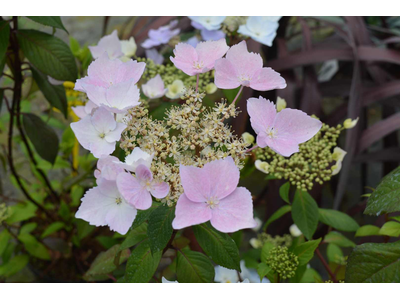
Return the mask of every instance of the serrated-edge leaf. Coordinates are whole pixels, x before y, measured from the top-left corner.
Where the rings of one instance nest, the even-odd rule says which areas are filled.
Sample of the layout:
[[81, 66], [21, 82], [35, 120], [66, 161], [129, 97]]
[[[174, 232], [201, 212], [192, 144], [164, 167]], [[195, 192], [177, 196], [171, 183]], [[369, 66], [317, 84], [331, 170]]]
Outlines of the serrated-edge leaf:
[[307, 239], [311, 240], [313, 235], [317, 229], [319, 216], [318, 206], [314, 199], [306, 192], [297, 189], [292, 206], [292, 217], [294, 222]]
[[65, 28], [60, 17], [61, 16], [28, 16], [26, 17], [34, 21], [43, 25], [52, 27], [64, 30], [67, 34], [68, 32]]
[[215, 271], [214, 267], [209, 258], [202, 253], [183, 249], [185, 250], [179, 250], [177, 256], [177, 278], [178, 282], [183, 283], [206, 283], [213, 282], [215, 275]]
[[197, 241], [206, 254], [217, 264], [229, 269], [233, 269], [241, 271], [240, 266], [240, 260], [239, 251], [234, 240], [226, 233], [222, 233], [216, 230], [210, 225], [205, 223], [192, 227]]
[[298, 257], [300, 266], [306, 264], [311, 260], [314, 255], [314, 253], [321, 241], [321, 238], [317, 240], [311, 240], [304, 243], [299, 244], [293, 251], [294, 254]]
[[121, 243], [119, 250], [120, 251], [132, 247], [147, 238], [147, 230], [148, 226], [147, 223], [142, 223], [142, 224], [135, 228], [130, 230], [126, 236], [125, 240]]
[[175, 208], [162, 205], [157, 208], [153, 211], [149, 217], [149, 224], [147, 232], [148, 234], [151, 250], [153, 253], [165, 248], [173, 232], [172, 221], [175, 215]]
[[276, 212], [272, 214], [264, 225], [263, 227], [263, 231], [266, 231], [269, 225], [273, 222], [281, 217], [292, 210], [292, 207], [289, 205], [285, 205], [277, 210]]
[[338, 230], [352, 232], [352, 231], [356, 231], [360, 227], [356, 221], [345, 213], [332, 209], [325, 209], [319, 208], [319, 221]]

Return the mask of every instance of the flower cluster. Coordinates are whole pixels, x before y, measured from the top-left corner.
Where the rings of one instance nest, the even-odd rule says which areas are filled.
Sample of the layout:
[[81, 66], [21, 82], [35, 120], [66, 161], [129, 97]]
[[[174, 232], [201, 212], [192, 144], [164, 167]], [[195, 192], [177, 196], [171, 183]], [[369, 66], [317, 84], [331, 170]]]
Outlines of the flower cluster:
[[251, 238], [250, 243], [254, 248], [259, 249], [257, 248], [262, 248], [265, 243], [271, 243], [275, 246], [281, 246], [290, 247], [292, 244], [293, 240], [292, 236], [288, 234], [284, 234], [283, 236], [278, 236], [280, 235], [274, 236], [274, 237], [269, 234], [263, 232], [259, 234], [258, 233], [257, 238]]
[[282, 279], [288, 279], [294, 277], [296, 271], [299, 264], [299, 260], [297, 256], [289, 251], [286, 246], [277, 246], [270, 250], [269, 255], [266, 262], [273, 270], [279, 274]]

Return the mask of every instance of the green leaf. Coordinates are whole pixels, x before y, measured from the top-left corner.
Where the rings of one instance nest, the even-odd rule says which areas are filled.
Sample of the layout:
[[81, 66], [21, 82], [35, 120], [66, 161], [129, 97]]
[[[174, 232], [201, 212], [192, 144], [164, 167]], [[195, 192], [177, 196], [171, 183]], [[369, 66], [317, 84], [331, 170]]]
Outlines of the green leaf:
[[[97, 276], [109, 274], [113, 272], [117, 267], [114, 263], [114, 259], [118, 252], [120, 245], [116, 245], [104, 252], [101, 252], [95, 259], [91, 265], [89, 269], [85, 274], [83, 278], [88, 281], [96, 280]], [[129, 249], [125, 249], [127, 250], [122, 251], [120, 257], [119, 263], [121, 264], [127, 260], [130, 254]]]
[[261, 250], [261, 262], [266, 262], [269, 256], [269, 252], [276, 246], [270, 242], [265, 242]]
[[325, 236], [324, 241], [326, 243], [332, 243], [337, 245], [341, 247], [355, 247], [356, 245], [355, 243], [348, 239], [340, 233], [335, 231], [331, 231]]
[[9, 239], [10, 241], [11, 236], [9, 232], [5, 229], [0, 232], [0, 257], [1, 257], [6, 249]]
[[[0, 21], [0, 61], [1, 61], [5, 58], [7, 49], [9, 44], [10, 29], [9, 22], [5, 21]], [[2, 69], [0, 70], [1, 72], [2, 70]]]
[[313, 258], [315, 250], [316, 250], [319, 245], [321, 241], [321, 238], [317, 240], [311, 240], [301, 244], [297, 245], [293, 252], [297, 257], [298, 255], [299, 262], [299, 266], [305, 265]]
[[8, 224], [12, 224], [18, 222], [24, 221], [29, 219], [35, 216], [36, 215], [35, 213], [37, 209], [35, 205], [30, 202], [22, 202], [24, 203], [19, 203], [15, 205], [9, 207], [10, 211], [10, 215], [7, 219], [6, 221]]
[[346, 282], [353, 283], [396, 283], [400, 282], [400, 241], [393, 243], [376, 244], [374, 243], [366, 243], [355, 247], [348, 260], [346, 271]]
[[399, 222], [400, 222], [400, 216], [391, 216], [393, 217], [389, 217], [389, 220], [395, 220]]
[[144, 222], [147, 221], [152, 212], [158, 207], [153, 204], [154, 205], [147, 210], [138, 210], [137, 214], [133, 223], [132, 224], [131, 229], [132, 229], [139, 226], [140, 225]]
[[318, 209], [318, 205], [309, 193], [297, 189], [295, 194], [294, 199], [292, 206], [292, 216], [293, 220], [300, 230], [304, 235], [307, 239], [311, 240], [313, 235], [317, 229], [319, 214]]
[[276, 220], [280, 218], [284, 215], [292, 210], [292, 207], [289, 205], [285, 205], [277, 210], [276, 212], [272, 214], [264, 225], [263, 227], [263, 231], [266, 231], [269, 225]]
[[396, 237], [400, 236], [400, 223], [393, 221], [387, 221], [382, 227], [379, 232], [380, 235], [385, 235], [387, 236]]
[[196, 238], [201, 247], [208, 256], [217, 264], [229, 269], [234, 269], [241, 272], [240, 265], [240, 260], [239, 251], [234, 241], [228, 234], [220, 232], [216, 230], [208, 223], [204, 223], [192, 227]]
[[305, 271], [303, 276], [300, 282], [303, 283], [311, 283], [322, 282], [322, 279], [318, 272], [315, 269], [311, 268], [307, 268]]
[[383, 213], [388, 213], [400, 211], [400, 167], [399, 167], [383, 178], [381, 182], [369, 198], [367, 202], [367, 207], [363, 214], [375, 215], [379, 215]]
[[[0, 114], [1, 112], [2, 107], [4, 96], [4, 89], [0, 89]], [[2, 72], [1, 65], [0, 63], [0, 73]], [[1, 63], [1, 59], [0, 61]]]
[[329, 243], [327, 247], [327, 253], [328, 261], [331, 262], [339, 264], [343, 263], [344, 257], [343, 253], [340, 247], [332, 243]]
[[151, 214], [149, 218], [149, 224], [147, 232], [148, 234], [152, 254], [165, 248], [169, 241], [173, 232], [172, 223], [175, 213], [175, 207], [169, 207], [165, 205], [161, 205], [154, 210]]
[[57, 135], [52, 128], [47, 125], [41, 118], [33, 114], [27, 113], [23, 113], [23, 125], [25, 131], [40, 157], [41, 157], [53, 165], [57, 156], [59, 145], [59, 141]]
[[266, 263], [262, 262], [259, 265], [258, 263], [257, 272], [260, 278], [260, 281], [272, 271], [272, 268], [267, 265]]
[[24, 54], [27, 58], [38, 70], [47, 75], [48, 75], [57, 80], [71, 81], [74, 82], [77, 78], [77, 68], [74, 57], [69, 48], [69, 46], [60, 39], [56, 37], [39, 31], [31, 30], [18, 30], [17, 35], [19, 44]]
[[9, 277], [17, 273], [23, 269], [28, 263], [30, 258], [26, 255], [18, 255], [13, 257], [12, 257], [10, 261], [7, 262], [7, 263], [0, 266], [0, 277]]
[[379, 235], [380, 228], [376, 226], [372, 225], [364, 225], [357, 230], [355, 234], [355, 237], [361, 237], [368, 236]]
[[189, 250], [179, 250], [177, 254], [177, 278], [178, 282], [183, 283], [208, 283], [213, 282], [215, 276], [215, 272], [214, 267], [209, 258], [202, 253]]
[[46, 76], [37, 71], [33, 68], [31, 68], [33, 78], [48, 102], [54, 107], [60, 110], [63, 114], [66, 119], [67, 117], [68, 105], [64, 87], [61, 85], [52, 85], [48, 80]]
[[348, 231], [350, 232], [355, 231], [360, 227], [356, 221], [345, 213], [336, 210], [330, 209], [325, 209], [319, 208], [319, 221], [338, 230], [344, 231]]
[[70, 48], [74, 56], [78, 56], [79, 53], [81, 49], [80, 46], [79, 42], [73, 37], [71, 35], [69, 38], [70, 46]]
[[56, 221], [58, 222], [54, 222], [49, 225], [42, 234], [41, 237], [42, 239], [50, 235], [55, 232], [56, 232], [65, 227], [65, 224], [62, 222]]
[[33, 231], [38, 225], [38, 224], [34, 222], [29, 222], [31, 223], [24, 224], [21, 228], [19, 234], [27, 234]]
[[290, 187], [290, 182], [287, 182], [281, 186], [279, 190], [280, 197], [287, 203], [290, 205], [289, 195]]
[[125, 239], [121, 244], [119, 250], [121, 251], [128, 248], [133, 247], [133, 246], [147, 238], [147, 230], [148, 226], [147, 223], [144, 223], [139, 226], [129, 231]]
[[36, 240], [36, 239], [33, 235], [24, 233], [18, 236], [18, 238], [24, 245], [27, 252], [33, 256], [43, 260], [49, 260], [51, 259], [50, 254], [48, 250], [43, 244]]
[[125, 282], [130, 283], [145, 283], [149, 282], [156, 270], [158, 266], [162, 256], [162, 251], [151, 253], [149, 241], [145, 241], [140, 244], [132, 251], [131, 255], [128, 260], [125, 273]]
[[67, 34], [68, 33], [63, 24], [60, 17], [58, 16], [28, 16], [26, 17], [34, 21], [43, 25], [49, 26], [60, 29], [64, 30]]

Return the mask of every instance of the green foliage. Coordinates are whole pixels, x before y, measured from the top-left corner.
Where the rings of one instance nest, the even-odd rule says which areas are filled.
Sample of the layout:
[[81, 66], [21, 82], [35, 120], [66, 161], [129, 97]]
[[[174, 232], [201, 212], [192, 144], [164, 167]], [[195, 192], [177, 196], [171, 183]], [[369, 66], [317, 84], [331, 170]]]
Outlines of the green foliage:
[[357, 231], [359, 227], [359, 226], [355, 220], [346, 214], [342, 212], [336, 210], [330, 209], [325, 209], [319, 208], [319, 221], [334, 228], [338, 230], [345, 231], [350, 231], [348, 232]]
[[25, 248], [29, 254], [40, 259], [45, 260], [49, 260], [51, 259], [50, 254], [47, 248], [41, 243], [32, 235], [28, 233], [21, 233], [23, 234], [19, 234], [18, 239], [23, 243]]
[[338, 264], [342, 264], [343, 263], [345, 259], [342, 251], [340, 247], [335, 244], [331, 243], [329, 243], [327, 249], [327, 253], [328, 261], [334, 263]]
[[284, 215], [292, 210], [292, 208], [290, 205], [286, 205], [278, 209], [275, 213], [271, 215], [263, 227], [263, 231], [266, 231], [269, 225], [270, 224], [275, 221], [282, 217]]
[[322, 279], [318, 272], [315, 269], [311, 268], [306, 268], [301, 280], [300, 283], [309, 283], [322, 282]]
[[380, 235], [384, 235], [394, 237], [399, 237], [400, 235], [400, 224], [399, 222], [391, 221], [387, 221], [382, 227], [379, 232]]
[[[0, 20], [0, 63], [5, 57], [9, 42], [10, 30], [9, 22], [4, 21]], [[0, 73], [1, 73], [3, 69], [1, 67], [0, 69]]]
[[30, 140], [34, 146], [38, 154], [44, 159], [52, 164], [55, 162], [57, 155], [59, 147], [59, 141], [57, 135], [52, 128], [45, 123], [41, 118], [33, 114], [25, 113], [23, 116], [23, 123], [24, 129]]
[[269, 256], [270, 251], [276, 246], [274, 244], [270, 242], [265, 242], [263, 246], [261, 252], [261, 260], [262, 262], [266, 262]]
[[[85, 274], [83, 278], [88, 281], [99, 280], [99, 278], [103, 280], [109, 278], [103, 275], [111, 274], [117, 267], [114, 263], [115, 256], [118, 254], [119, 245], [116, 245], [106, 251], [99, 254], [96, 258], [91, 265], [89, 269]], [[122, 251], [119, 257], [119, 262], [120, 264], [126, 261], [130, 255], [130, 251], [127, 249]]]
[[324, 240], [325, 243], [332, 243], [337, 245], [341, 247], [355, 247], [356, 245], [356, 244], [344, 236], [340, 233], [335, 231], [332, 231], [325, 235]]
[[216, 230], [208, 223], [204, 223], [193, 227], [193, 229], [196, 239], [206, 254], [217, 264], [229, 269], [236, 269], [237, 271], [241, 271], [240, 266], [240, 262], [239, 251], [235, 243], [231, 237], [227, 233], [222, 233]]
[[309, 193], [297, 189], [295, 195], [294, 200], [292, 206], [292, 216], [293, 220], [300, 230], [304, 235], [307, 239], [311, 239], [317, 228], [319, 215], [318, 207], [315, 201]]
[[148, 226], [147, 223], [142, 223], [142, 224], [135, 228], [130, 230], [127, 235], [125, 239], [121, 244], [119, 250], [120, 251], [132, 247], [138, 243], [142, 241], [148, 237], [147, 234], [147, 230]]
[[34, 21], [43, 25], [50, 26], [54, 28], [62, 29], [63, 30], [67, 33], [68, 33], [63, 24], [60, 17], [58, 16], [28, 16], [26, 17]]
[[56, 37], [39, 31], [31, 30], [18, 30], [17, 35], [19, 44], [24, 54], [33, 65], [35, 67], [44, 74], [48, 75], [57, 80], [65, 80], [74, 82], [77, 78], [77, 69], [74, 56], [72, 54], [68, 46], [63, 41]]
[[11, 260], [4, 264], [0, 266], [0, 277], [9, 277], [15, 274], [21, 270], [27, 265], [29, 261], [29, 257], [26, 255], [18, 255], [13, 257], [12, 256]]
[[369, 198], [367, 202], [367, 206], [364, 212], [365, 214], [374, 215], [379, 215], [383, 213], [388, 213], [400, 211], [400, 167], [399, 167], [383, 178], [381, 182]]
[[376, 226], [372, 225], [364, 225], [357, 230], [355, 234], [355, 237], [359, 237], [368, 236], [379, 235], [380, 228]]
[[299, 263], [300, 266], [305, 265], [311, 260], [314, 255], [314, 253], [321, 241], [321, 237], [320, 239], [316, 240], [307, 241], [307, 242], [299, 244], [294, 248], [293, 253], [298, 257]]
[[24, 224], [21, 228], [19, 233], [22, 234], [27, 234], [32, 232], [32, 231], [36, 229], [37, 225], [37, 223], [33, 222], [29, 222], [31, 223]]
[[287, 203], [290, 205], [289, 195], [290, 187], [290, 182], [287, 182], [281, 186], [279, 190], [280, 197]]
[[10, 209], [10, 215], [7, 219], [6, 221], [8, 224], [12, 224], [18, 222], [24, 221], [29, 219], [34, 216], [37, 209], [35, 205], [30, 202], [22, 202], [24, 203], [19, 203], [15, 205], [9, 207]]
[[166, 247], [171, 237], [173, 230], [172, 225], [172, 221], [175, 215], [175, 208], [164, 205], [161, 205], [151, 213], [149, 217], [149, 224], [147, 232], [149, 238], [150, 246], [152, 253], [162, 250]]
[[381, 283], [400, 282], [400, 241], [393, 243], [378, 244], [370, 243], [366, 243], [355, 247], [348, 260], [346, 272], [346, 282], [353, 283], [351, 282], [364, 283]]
[[63, 222], [57, 221], [58, 222], [54, 222], [49, 225], [42, 234], [41, 237], [42, 239], [60, 230], [65, 227], [65, 224]]
[[37, 71], [33, 68], [31, 68], [33, 78], [41, 91], [50, 104], [52, 106], [60, 110], [67, 119], [67, 111], [68, 107], [67, 100], [64, 87], [61, 85], [52, 85], [48, 80], [46, 76]]
[[11, 236], [9, 232], [5, 229], [3, 229], [0, 233], [0, 257], [1, 257], [6, 249], [8, 242], [11, 238]]
[[178, 282], [183, 283], [202, 283], [213, 282], [215, 276], [215, 272], [214, 267], [210, 260], [202, 253], [184, 249], [178, 251], [177, 258], [177, 278]]
[[259, 265], [258, 263], [257, 272], [260, 278], [260, 281], [272, 271], [272, 268], [265, 263], [266, 262], [261, 262]]
[[131, 255], [128, 260], [125, 273], [125, 282], [134, 283], [144, 283], [149, 282], [156, 270], [158, 266], [161, 259], [162, 253], [161, 251], [151, 253], [153, 252], [150, 249], [150, 243], [146, 240], [140, 244], [132, 251]]

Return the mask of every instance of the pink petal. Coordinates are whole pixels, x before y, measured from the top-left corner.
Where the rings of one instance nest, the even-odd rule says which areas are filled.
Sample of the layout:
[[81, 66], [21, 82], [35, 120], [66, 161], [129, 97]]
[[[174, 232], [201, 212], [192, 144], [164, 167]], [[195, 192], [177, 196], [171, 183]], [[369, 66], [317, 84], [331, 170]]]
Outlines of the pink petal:
[[214, 81], [216, 86], [221, 89], [233, 89], [238, 87], [242, 84], [241, 83], [238, 78], [239, 78], [235, 67], [233, 63], [224, 58], [220, 58], [222, 59], [218, 59], [215, 63], [215, 77]]
[[280, 74], [270, 68], [262, 68], [262, 69], [258, 71], [255, 73], [250, 81], [250, 87], [255, 90], [262, 91], [266, 91], [276, 89], [282, 89], [286, 87], [287, 86], [286, 82], [284, 78], [280, 76]]
[[108, 224], [105, 219], [106, 213], [107, 215], [108, 210], [114, 203], [112, 198], [106, 197], [101, 193], [99, 187], [95, 187], [90, 189], [86, 192], [84, 196], [81, 200], [82, 202], [78, 210], [75, 215], [76, 218], [85, 220], [91, 225], [100, 226], [104, 226]]
[[151, 171], [146, 165], [142, 164], [138, 166], [137, 165], [135, 173], [139, 181], [151, 181], [153, 180], [153, 176]]
[[124, 169], [114, 162], [119, 162], [118, 158], [113, 156], [104, 156], [99, 159], [97, 163], [97, 169], [94, 174], [97, 179], [102, 178], [107, 179], [105, 180], [115, 181], [117, 177], [118, 174], [124, 172]]
[[108, 142], [104, 139], [100, 139], [95, 142], [92, 142], [88, 150], [92, 153], [94, 157], [99, 158], [105, 155], [109, 155], [113, 153], [115, 149], [116, 143], [110, 143]]
[[267, 147], [270, 139], [270, 137], [268, 136], [266, 131], [261, 131], [257, 134], [256, 141], [257, 145], [261, 148], [263, 148]]
[[212, 213], [210, 208], [208, 208], [206, 203], [201, 203], [190, 201], [185, 194], [182, 194], [178, 200], [176, 207], [175, 213], [175, 217], [172, 223], [172, 227], [177, 230], [194, 225], [200, 224], [208, 221], [211, 219]]
[[257, 224], [253, 217], [253, 203], [251, 195], [249, 191], [246, 188], [240, 187], [227, 197], [219, 201], [219, 204], [212, 211], [211, 223], [213, 227], [222, 232], [228, 233], [237, 231], [242, 229], [255, 227]]
[[105, 136], [105, 140], [110, 143], [116, 142], [120, 140], [122, 133], [125, 129], [126, 129], [127, 125], [121, 123], [117, 123], [117, 127], [112, 131], [106, 134]]
[[140, 182], [137, 178], [128, 173], [120, 173], [117, 177], [117, 182], [118, 189], [121, 194], [128, 203], [132, 205], [136, 208], [141, 210], [145, 210], [151, 207], [152, 203], [152, 199], [150, 194], [144, 186]]
[[76, 107], [71, 107], [71, 108], [75, 114], [75, 115], [81, 119], [85, 117], [86, 115], [87, 117], [87, 114], [85, 110], [85, 107], [83, 106], [78, 106]]
[[175, 67], [181, 70], [185, 73], [190, 76], [197, 75], [195, 74], [200, 73], [194, 67], [194, 63], [198, 61], [198, 56], [196, 51], [194, 47], [188, 44], [184, 43], [179, 43], [175, 48], [173, 51], [175, 57], [170, 57], [171, 61], [174, 63]]
[[129, 109], [140, 104], [139, 100], [140, 96], [140, 92], [135, 84], [133, 79], [128, 81], [122, 82], [113, 85], [106, 91], [106, 97], [109, 109], [111, 111], [115, 113], [121, 113], [125, 112]]
[[[279, 135], [275, 138], [265, 138], [265, 140], [268, 146], [274, 151], [279, 154], [283, 156], [288, 157], [295, 153], [299, 151], [299, 143], [297, 142], [293, 139], [289, 137], [279, 137]], [[258, 136], [257, 138], [257, 145], [258, 143]]]
[[253, 78], [253, 75], [263, 67], [263, 61], [260, 55], [255, 53], [249, 53], [247, 49], [247, 45], [245, 41], [243, 41], [238, 44], [231, 47], [227, 53], [226, 58], [228, 60], [235, 66], [236, 71], [239, 76], [250, 78]]
[[170, 188], [168, 183], [164, 182], [155, 182], [153, 181], [151, 185], [151, 189], [150, 191], [152, 195], [156, 198], [161, 199], [167, 196]]
[[96, 130], [100, 133], [107, 133], [116, 129], [117, 125], [117, 124], [112, 113], [107, 110], [107, 109], [103, 107], [99, 107], [93, 114], [91, 117], [91, 120], [92, 124]]
[[196, 50], [198, 57], [198, 61], [203, 63], [204, 65], [204, 69], [206, 69], [206, 71], [213, 69], [216, 60], [222, 58], [228, 50], [229, 48], [226, 43], [226, 39], [221, 39], [217, 41], [211, 41], [201, 42], [196, 46]]
[[277, 113], [275, 121], [274, 126], [277, 132], [277, 137], [285, 139], [291, 139], [299, 143], [303, 143], [312, 138], [320, 129], [322, 127], [322, 123], [317, 119], [313, 118], [309, 116], [305, 113], [299, 110], [287, 108]]
[[276, 114], [276, 110], [275, 106], [271, 101], [267, 100], [261, 96], [258, 98], [249, 98], [247, 101], [247, 111], [250, 117], [251, 126], [257, 134], [268, 129], [272, 127], [274, 123]]
[[116, 58], [123, 56], [123, 53], [121, 49], [121, 45], [120, 41], [118, 37], [117, 30], [114, 30], [111, 34], [103, 37], [99, 41], [97, 46], [89, 46], [90, 52], [91, 50], [92, 55], [95, 59], [99, 57], [105, 52], [107, 52], [108, 56], [113, 59]]
[[188, 166], [180, 165], [180, 173], [181, 183], [186, 195], [191, 201], [198, 202], [206, 202], [210, 195], [210, 185], [208, 175], [204, 169], [205, 168], [200, 168], [192, 166]]
[[232, 193], [237, 187], [239, 181], [240, 173], [238, 168], [234, 162], [233, 158], [229, 156], [226, 158], [213, 161], [206, 164], [203, 169], [208, 179], [210, 189], [209, 193], [209, 197], [214, 197], [218, 199], [222, 199]]
[[106, 95], [107, 89], [104, 87], [89, 84], [85, 83], [82, 83], [81, 85], [84, 91], [87, 95], [89, 99], [94, 105], [99, 106], [104, 105], [108, 105], [108, 103], [106, 99]]
[[137, 214], [137, 210], [134, 206], [130, 205], [122, 199], [122, 201], [120, 204], [112, 206], [108, 212], [106, 216], [106, 221], [111, 230], [115, 231], [123, 235], [127, 233], [131, 226]]
[[120, 70], [120, 66], [124, 64], [118, 59], [112, 60], [108, 57], [107, 53], [103, 53], [100, 57], [90, 64], [88, 68], [88, 76], [88, 80], [84, 83], [88, 84], [92, 84], [104, 87], [109, 87], [115, 80], [118, 76]]
[[116, 79], [115, 83], [117, 83], [125, 81], [131, 81], [135, 84], [139, 81], [145, 69], [146, 65], [144, 62], [140, 62], [134, 61], [131, 59], [121, 65], [120, 65], [119, 69], [118, 76]]

